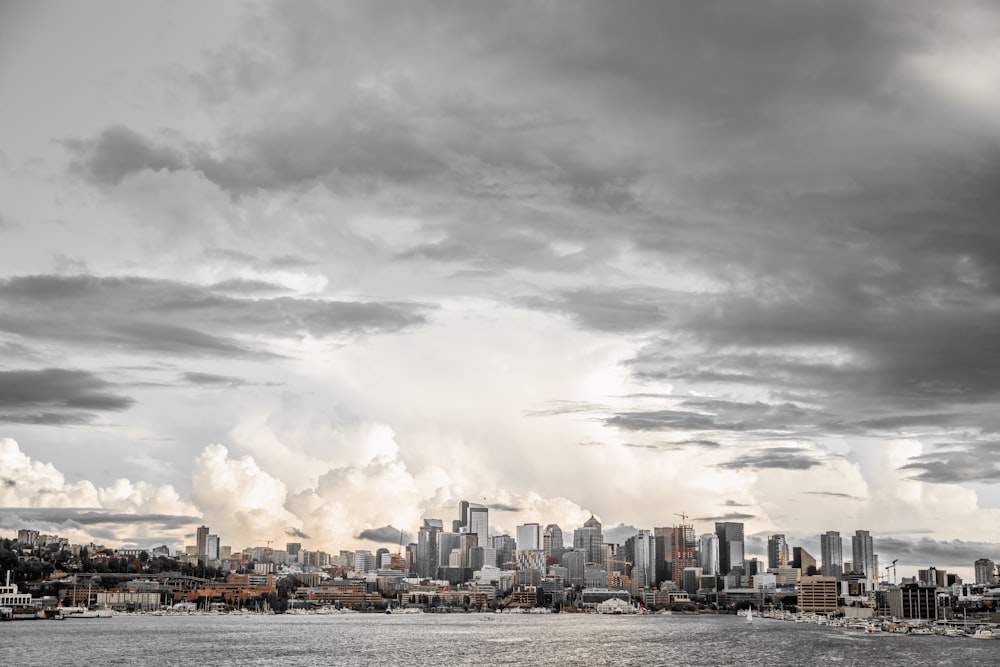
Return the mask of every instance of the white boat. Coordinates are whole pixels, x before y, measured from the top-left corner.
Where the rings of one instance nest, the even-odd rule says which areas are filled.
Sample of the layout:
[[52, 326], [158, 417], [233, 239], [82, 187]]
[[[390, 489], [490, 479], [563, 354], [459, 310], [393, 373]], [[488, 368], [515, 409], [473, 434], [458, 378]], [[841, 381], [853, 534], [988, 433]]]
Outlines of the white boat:
[[748, 623], [752, 623], [753, 621], [753, 612], [752, 608], [748, 608], [746, 611], [746, 622]]
[[970, 636], [974, 639], [997, 639], [996, 635], [990, 630], [986, 628], [979, 628]]

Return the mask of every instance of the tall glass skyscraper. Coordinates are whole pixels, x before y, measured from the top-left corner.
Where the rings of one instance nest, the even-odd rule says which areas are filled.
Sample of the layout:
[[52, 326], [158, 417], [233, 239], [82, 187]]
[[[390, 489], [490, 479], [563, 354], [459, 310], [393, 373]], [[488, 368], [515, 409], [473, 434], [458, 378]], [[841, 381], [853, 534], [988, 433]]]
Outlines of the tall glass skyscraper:
[[701, 535], [699, 539], [698, 562], [704, 575], [709, 576], [716, 576], [719, 572], [719, 537], [713, 533], [707, 533]]
[[602, 525], [592, 514], [586, 523], [580, 528], [575, 530], [573, 544], [574, 549], [583, 549], [587, 551], [587, 563], [595, 563], [600, 565], [604, 563], [602, 548], [603, 540]]
[[719, 562], [721, 575], [728, 575], [735, 567], [743, 568], [745, 556], [744, 529], [744, 524], [739, 522], [715, 522], [715, 532], [719, 542]]
[[828, 531], [820, 536], [822, 571], [824, 576], [835, 576], [839, 582], [842, 579], [843, 571], [842, 539], [838, 531]]
[[875, 571], [873, 541], [869, 531], [863, 530], [857, 530], [854, 536], [852, 536], [852, 546], [853, 568], [854, 572], [864, 574], [868, 582], [868, 590], [872, 590], [872, 585], [877, 579], [877, 574]]
[[785, 535], [781, 534], [775, 534], [768, 537], [768, 568], [777, 568], [786, 565], [789, 559], [789, 550]]

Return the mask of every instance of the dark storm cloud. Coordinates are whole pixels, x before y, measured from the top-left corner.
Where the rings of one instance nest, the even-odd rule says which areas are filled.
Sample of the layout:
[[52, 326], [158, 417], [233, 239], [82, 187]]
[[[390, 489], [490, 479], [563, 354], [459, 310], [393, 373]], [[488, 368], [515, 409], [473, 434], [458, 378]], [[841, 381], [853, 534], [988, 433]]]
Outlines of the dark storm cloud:
[[18, 423], [48, 425], [68, 425], [90, 422], [94, 417], [93, 412], [121, 411], [129, 408], [134, 402], [133, 398], [116, 393], [116, 386], [87, 371], [53, 368], [39, 370], [0, 371], [0, 421]]
[[768, 469], [807, 470], [822, 464], [810, 450], [791, 447], [774, 447], [766, 449], [760, 449], [737, 457], [731, 460], [717, 465], [719, 468], [736, 470], [749, 469]]
[[714, 399], [688, 399], [678, 402], [676, 407], [656, 410], [648, 410], [623, 413], [605, 419], [605, 425], [632, 431], [666, 431], [675, 430], [686, 431], [699, 430], [706, 431], [715, 430], [736, 432], [777, 431], [806, 433], [812, 431], [821, 415], [791, 403], [767, 404], [762, 402], [744, 403]]
[[735, 423], [727, 423], [719, 422], [712, 416], [683, 411], [663, 409], [665, 410], [640, 411], [616, 415], [605, 420], [605, 425], [633, 431], [697, 430], [744, 430], [743, 425]]
[[168, 146], [158, 145], [126, 127], [119, 125], [107, 128], [93, 139], [66, 141], [66, 145], [74, 157], [72, 168], [88, 180], [105, 185], [116, 185], [130, 175], [145, 170], [157, 171], [162, 170], [175, 171], [185, 167], [185, 160], [178, 151]]
[[975, 482], [995, 484], [1000, 482], [1000, 441], [984, 441], [971, 443], [957, 443], [938, 445], [931, 452], [912, 457], [899, 470], [912, 474], [909, 478], [925, 482], [945, 484]]
[[88, 508], [1, 508], [0, 513], [0, 520], [5, 528], [24, 527], [17, 523], [40, 524], [53, 527], [107, 526], [117, 526], [135, 524], [154, 524], [164, 529], [185, 528], [202, 520], [197, 517], [178, 515], [152, 514], [131, 514], [111, 512], [104, 510]]
[[844, 493], [838, 492], [812, 491], [803, 492], [804, 495], [813, 495], [847, 499], [858, 501], [865, 500], [864, 498]]
[[424, 323], [427, 305], [401, 302], [355, 302], [287, 297], [247, 298], [220, 294], [197, 285], [175, 281], [134, 277], [60, 276], [41, 275], [0, 279], [0, 330], [31, 338], [182, 355], [211, 355], [237, 357], [273, 357], [252, 339], [263, 336], [279, 337], [361, 335], [396, 331]]
[[285, 529], [285, 534], [290, 537], [298, 539], [310, 539], [308, 535], [299, 529], [290, 527]]
[[527, 508], [514, 506], [509, 504], [499, 503], [493, 503], [488, 505], [489, 509], [493, 509], [498, 511], [507, 512], [519, 512]]
[[186, 372], [182, 374], [182, 379], [187, 383], [200, 386], [221, 387], [239, 387], [254, 384], [241, 378], [230, 376], [198, 372]]
[[413, 539], [403, 531], [401, 538], [401, 531], [389, 525], [379, 528], [362, 530], [356, 537], [359, 539], [382, 543], [398, 544], [401, 540], [404, 544], [409, 543]]
[[935, 566], [939, 568], [950, 567], [970, 568], [978, 558], [989, 558], [995, 561], [1000, 557], [1000, 543], [955, 540], [947, 541], [940, 541], [925, 537], [918, 540], [896, 537], [888, 537], [873, 535], [874, 548], [879, 555], [879, 562], [888, 565], [894, 559], [899, 559], [900, 563], [919, 565], [926, 567]]
[[533, 296], [520, 298], [520, 303], [527, 307], [567, 315], [586, 328], [609, 332], [626, 332], [645, 331], [663, 326], [667, 321], [671, 304], [680, 300], [680, 294], [646, 288], [590, 289], [583, 288], [564, 292], [552, 298]]

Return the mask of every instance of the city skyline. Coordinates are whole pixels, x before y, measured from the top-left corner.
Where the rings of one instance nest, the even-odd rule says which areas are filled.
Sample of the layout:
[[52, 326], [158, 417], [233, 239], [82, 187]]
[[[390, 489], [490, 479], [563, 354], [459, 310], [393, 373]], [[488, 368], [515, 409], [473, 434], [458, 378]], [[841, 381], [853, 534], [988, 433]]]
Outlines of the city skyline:
[[738, 524], [747, 553], [766, 559], [771, 534], [818, 557], [827, 531], [840, 533], [846, 562], [856, 530], [870, 531], [879, 554], [908, 568], [957, 567], [1000, 555], [1000, 411], [1000, 230], [998, 226], [1000, 10], [991, 3], [652, 3], [334, 2], [131, 3], [100, 1], [0, 4], [0, 339], [0, 533], [25, 526], [125, 545], [153, 535], [182, 544], [206, 524], [231, 544], [265, 539], [352, 548], [394, 544], [401, 530], [415, 536], [427, 517], [454, 521], [458, 501], [489, 506], [490, 524], [512, 534], [517, 525], [578, 527], [594, 515], [623, 539], [685, 514], [701, 536], [719, 523]]

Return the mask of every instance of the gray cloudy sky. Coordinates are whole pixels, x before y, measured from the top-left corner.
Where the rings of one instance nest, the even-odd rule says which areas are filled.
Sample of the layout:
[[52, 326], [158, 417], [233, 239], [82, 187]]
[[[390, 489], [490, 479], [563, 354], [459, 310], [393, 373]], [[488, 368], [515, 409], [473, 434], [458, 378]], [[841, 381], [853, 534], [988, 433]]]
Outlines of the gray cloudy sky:
[[132, 543], [143, 525], [151, 543], [183, 544], [202, 520], [237, 547], [290, 535], [317, 548], [348, 548], [415, 531], [422, 516], [453, 518], [459, 498], [490, 502], [498, 530], [535, 520], [573, 530], [593, 512], [608, 526], [671, 525], [682, 511], [705, 533], [717, 517], [740, 515], [751, 534], [786, 533], [793, 544], [812, 545], [821, 531], [869, 529], [885, 562], [967, 569], [977, 557], [1000, 558], [1000, 236], [1000, 15], [991, 2], [919, 2], [123, 2], [13, 2], [0, 10], [0, 437], [0, 507], [0, 528], [28, 519]]

